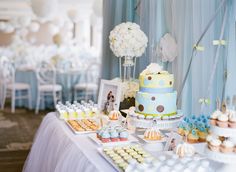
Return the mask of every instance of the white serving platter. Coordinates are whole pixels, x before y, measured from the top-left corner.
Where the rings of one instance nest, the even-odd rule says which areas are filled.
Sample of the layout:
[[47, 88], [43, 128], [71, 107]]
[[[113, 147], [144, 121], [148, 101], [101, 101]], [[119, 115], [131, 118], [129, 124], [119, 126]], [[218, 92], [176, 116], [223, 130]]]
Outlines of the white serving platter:
[[73, 131], [73, 133], [78, 135], [81, 134], [89, 134], [97, 132], [93, 130], [94, 131], [76, 131], [66, 120], [65, 122], [69, 128]]

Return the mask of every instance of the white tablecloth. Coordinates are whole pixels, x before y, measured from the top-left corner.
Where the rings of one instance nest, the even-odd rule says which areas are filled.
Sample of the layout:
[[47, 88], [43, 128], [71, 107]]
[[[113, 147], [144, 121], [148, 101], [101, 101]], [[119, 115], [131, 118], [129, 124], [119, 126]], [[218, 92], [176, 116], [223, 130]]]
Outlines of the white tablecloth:
[[[47, 114], [41, 124], [35, 137], [34, 143], [31, 149], [31, 151], [25, 163], [23, 171], [26, 172], [100, 172], [111, 172], [116, 171], [109, 162], [108, 162], [97, 152], [98, 145], [94, 142], [86, 135], [75, 135], [69, 128], [64, 121], [57, 118], [56, 113], [52, 112], [52, 113]], [[195, 146], [199, 153], [203, 153], [205, 145], [203, 144], [196, 144]], [[211, 161], [211, 166], [215, 169], [217, 169], [223, 165], [223, 164], [218, 163]], [[163, 153], [160, 152], [153, 156], [158, 156]]]
[[25, 163], [23, 171], [26, 172], [89, 172], [99, 172], [97, 171], [106, 172], [112, 172], [116, 170], [97, 152], [97, 147], [96, 143], [92, 142], [86, 135], [74, 135], [65, 123], [56, 117], [55, 113], [49, 113], [44, 119], [40, 126], [35, 138], [31, 151]]

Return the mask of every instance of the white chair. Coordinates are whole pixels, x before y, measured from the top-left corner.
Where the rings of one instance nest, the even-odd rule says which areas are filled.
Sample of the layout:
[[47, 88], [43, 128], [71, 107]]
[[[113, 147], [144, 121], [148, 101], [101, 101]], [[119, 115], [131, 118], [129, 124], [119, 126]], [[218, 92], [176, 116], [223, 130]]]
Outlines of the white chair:
[[52, 96], [53, 98], [54, 106], [56, 106], [57, 102], [57, 101], [62, 99], [62, 86], [57, 84], [56, 83], [56, 71], [54, 67], [54, 66], [47, 62], [42, 62], [36, 71], [37, 83], [37, 100], [36, 105], [35, 114], [38, 114], [41, 100], [42, 100], [44, 104], [45, 100], [45, 96]]
[[95, 101], [97, 99], [98, 83], [100, 75], [100, 64], [95, 62], [88, 65], [88, 66], [83, 76], [81, 76], [80, 82], [74, 86], [74, 100], [81, 100], [85, 99], [87, 102], [88, 98], [90, 99], [94, 98]]
[[[15, 82], [15, 70], [13, 66], [10, 62], [10, 61], [5, 60], [0, 62], [0, 76], [1, 84], [0, 82], [1, 88], [1, 109], [4, 109], [6, 98], [11, 98], [11, 112], [14, 113], [15, 113], [15, 101], [18, 99], [28, 99], [28, 105], [31, 110], [32, 105], [31, 102], [31, 90], [30, 85], [25, 83]], [[26, 94], [24, 95], [20, 94], [25, 91], [26, 91]]]

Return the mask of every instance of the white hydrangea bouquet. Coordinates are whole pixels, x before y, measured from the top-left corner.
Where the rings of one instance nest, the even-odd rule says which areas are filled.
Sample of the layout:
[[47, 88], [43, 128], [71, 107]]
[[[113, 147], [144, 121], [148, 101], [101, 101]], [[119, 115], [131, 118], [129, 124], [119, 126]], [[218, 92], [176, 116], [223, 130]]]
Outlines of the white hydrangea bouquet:
[[140, 26], [135, 23], [127, 22], [126, 23], [122, 23], [116, 26], [115, 27], [110, 33], [109, 37], [110, 47], [113, 53], [118, 57], [140, 57], [144, 52], [147, 46], [147, 44], [148, 40], [145, 34], [140, 28]]
[[[147, 46], [148, 41], [147, 37], [138, 24], [129, 22], [125, 22], [127, 23], [122, 23], [114, 27], [114, 29], [110, 32], [109, 39], [110, 47], [115, 56], [119, 58], [120, 81], [122, 84], [122, 91], [121, 102], [126, 101], [125, 105], [128, 102], [132, 100], [128, 98], [134, 98], [139, 86], [137, 80], [134, 80], [135, 76], [135, 72], [136, 58], [142, 56], [143, 52], [144, 53]], [[123, 77], [122, 76], [122, 67], [121, 65], [123, 59]], [[131, 77], [131, 72], [133, 68], [133, 74]], [[122, 77], [123, 79], [123, 83], [122, 81]]]

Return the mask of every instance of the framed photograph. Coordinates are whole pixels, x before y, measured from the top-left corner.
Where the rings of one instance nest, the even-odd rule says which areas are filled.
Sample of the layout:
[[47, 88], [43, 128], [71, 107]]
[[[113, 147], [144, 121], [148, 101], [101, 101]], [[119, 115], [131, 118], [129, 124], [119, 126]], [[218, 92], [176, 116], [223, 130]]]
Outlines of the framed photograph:
[[165, 145], [164, 150], [165, 151], [174, 151], [177, 145], [182, 142], [182, 136], [181, 136], [177, 133], [172, 131], [172, 132], [165, 134], [169, 137], [168, 138]]
[[114, 81], [110, 80], [101, 80], [99, 92], [98, 101], [98, 105], [99, 109], [100, 109], [106, 114], [113, 110], [119, 110], [120, 101], [121, 93], [121, 83], [119, 82]]

